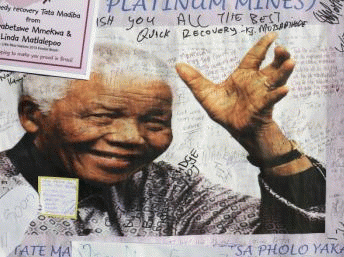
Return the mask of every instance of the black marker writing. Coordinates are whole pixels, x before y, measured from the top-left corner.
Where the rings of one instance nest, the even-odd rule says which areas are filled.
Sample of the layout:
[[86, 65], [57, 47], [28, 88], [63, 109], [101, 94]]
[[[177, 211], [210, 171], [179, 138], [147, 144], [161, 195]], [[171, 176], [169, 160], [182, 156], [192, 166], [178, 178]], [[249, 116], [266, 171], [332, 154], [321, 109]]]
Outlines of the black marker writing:
[[339, 52], [343, 53], [344, 51], [344, 33], [340, 36], [337, 37], [340, 39], [340, 48], [335, 47], [335, 49]]
[[339, 16], [343, 16], [340, 13], [342, 9], [343, 5], [342, 3], [344, 0], [329, 0], [328, 3], [324, 2], [320, 2], [320, 4], [323, 8], [314, 12], [313, 13], [316, 19], [321, 22], [324, 23], [335, 24], [339, 24]]

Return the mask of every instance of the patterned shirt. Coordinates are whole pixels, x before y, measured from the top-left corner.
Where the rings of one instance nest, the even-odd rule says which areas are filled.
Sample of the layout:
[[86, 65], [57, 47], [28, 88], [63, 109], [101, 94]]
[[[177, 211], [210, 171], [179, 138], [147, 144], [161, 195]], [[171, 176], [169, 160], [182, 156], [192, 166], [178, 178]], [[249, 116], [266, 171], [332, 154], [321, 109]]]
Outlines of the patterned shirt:
[[[91, 186], [80, 180], [78, 215], [76, 220], [57, 218], [40, 215], [30, 223], [26, 233], [30, 235], [62, 235], [127, 236], [160, 236], [183, 235], [272, 233], [305, 233], [324, 232], [324, 220], [325, 184], [316, 166], [300, 174], [283, 178], [260, 178], [260, 183], [262, 190], [262, 199], [241, 195], [221, 186], [212, 184], [200, 175], [192, 175], [183, 173], [164, 162], [152, 163], [125, 181], [112, 186], [100, 187]], [[0, 197], [16, 186], [21, 185], [31, 185], [37, 189], [37, 176], [63, 176], [63, 171], [53, 168], [49, 162], [45, 161], [31, 142], [29, 136], [25, 136], [13, 149], [0, 154], [0, 179], [7, 182], [5, 186], [0, 187]], [[295, 194], [282, 195], [292, 186], [296, 187]], [[273, 190], [277, 187], [280, 191]]]

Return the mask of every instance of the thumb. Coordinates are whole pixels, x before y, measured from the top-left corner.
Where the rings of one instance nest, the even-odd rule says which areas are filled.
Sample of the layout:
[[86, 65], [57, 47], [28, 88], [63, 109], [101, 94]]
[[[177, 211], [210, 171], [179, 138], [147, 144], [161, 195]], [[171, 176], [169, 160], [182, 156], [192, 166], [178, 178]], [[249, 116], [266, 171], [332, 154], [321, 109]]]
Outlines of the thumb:
[[176, 65], [176, 70], [178, 74], [180, 77], [191, 90], [194, 95], [198, 101], [203, 102], [207, 96], [209, 96], [214, 90], [214, 83], [204, 77], [201, 73], [191, 66], [187, 64], [183, 63], [180, 63]]

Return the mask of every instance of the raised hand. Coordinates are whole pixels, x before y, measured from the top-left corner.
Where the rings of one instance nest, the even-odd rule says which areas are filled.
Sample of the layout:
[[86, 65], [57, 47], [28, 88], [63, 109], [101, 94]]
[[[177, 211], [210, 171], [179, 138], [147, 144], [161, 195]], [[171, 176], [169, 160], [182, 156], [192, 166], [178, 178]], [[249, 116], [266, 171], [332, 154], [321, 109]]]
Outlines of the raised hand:
[[284, 85], [292, 72], [294, 67], [294, 63], [290, 58], [290, 54], [282, 47], [276, 47], [274, 60], [271, 64], [264, 68], [260, 69], [261, 64], [265, 57], [267, 50], [276, 37], [276, 33], [271, 33], [264, 36], [250, 49], [241, 62], [238, 68], [223, 82], [216, 84], [207, 79], [199, 72], [187, 64], [177, 64], [176, 68], [179, 75], [192, 91], [194, 95], [213, 120], [219, 123], [223, 126], [238, 140], [242, 137], [256, 137], [264, 127], [271, 125], [273, 123], [272, 116], [272, 111], [274, 104], [284, 97], [288, 93], [288, 88]]

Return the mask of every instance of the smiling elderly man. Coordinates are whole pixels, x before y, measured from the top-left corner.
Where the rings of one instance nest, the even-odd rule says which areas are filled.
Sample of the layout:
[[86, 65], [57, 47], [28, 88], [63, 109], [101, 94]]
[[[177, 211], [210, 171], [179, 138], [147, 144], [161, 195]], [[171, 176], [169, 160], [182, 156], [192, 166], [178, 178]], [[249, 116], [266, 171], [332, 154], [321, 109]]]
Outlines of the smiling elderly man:
[[294, 67], [288, 52], [282, 47], [276, 47], [274, 62], [260, 70], [260, 65], [276, 35], [270, 34], [263, 37], [246, 55], [238, 67], [228, 79], [217, 85], [204, 78], [199, 72], [185, 64], [177, 64], [177, 71], [212, 119], [222, 125], [249, 153], [248, 161], [261, 168], [260, 183], [262, 190], [262, 200], [238, 194], [229, 189], [208, 183], [202, 176], [187, 176], [164, 162], [154, 163], [154, 159], [164, 152], [172, 141], [171, 119], [172, 115], [172, 94], [168, 77], [168, 69], [164, 63], [142, 51], [124, 46], [100, 44], [96, 45], [90, 81], [28, 75], [23, 82], [23, 94], [20, 101], [19, 114], [22, 125], [27, 133], [15, 147], [1, 155], [1, 176], [18, 183], [29, 183], [37, 189], [37, 176], [70, 177], [80, 178], [79, 206], [77, 220], [40, 216], [30, 224], [26, 234], [83, 235], [159, 236], [168, 235], [207, 234], [294, 233], [324, 232], [324, 219], [325, 185], [322, 167], [314, 160], [299, 152], [294, 143], [286, 138], [272, 118], [273, 105], [287, 94], [286, 82]]

